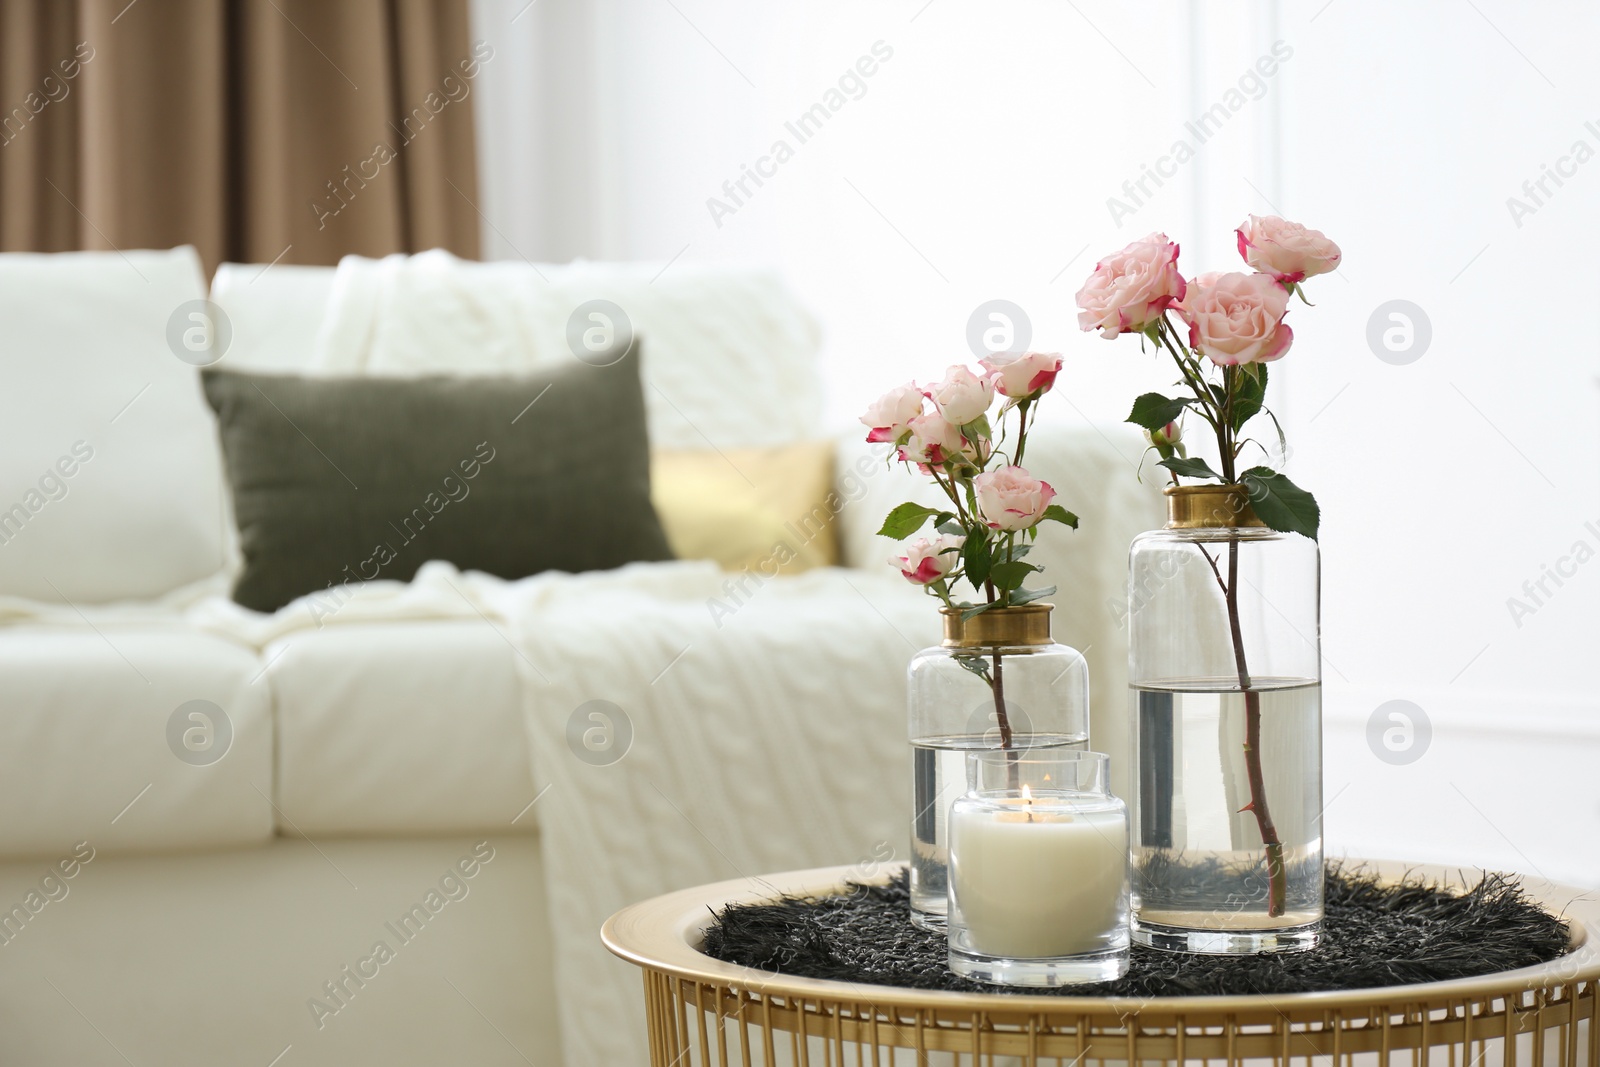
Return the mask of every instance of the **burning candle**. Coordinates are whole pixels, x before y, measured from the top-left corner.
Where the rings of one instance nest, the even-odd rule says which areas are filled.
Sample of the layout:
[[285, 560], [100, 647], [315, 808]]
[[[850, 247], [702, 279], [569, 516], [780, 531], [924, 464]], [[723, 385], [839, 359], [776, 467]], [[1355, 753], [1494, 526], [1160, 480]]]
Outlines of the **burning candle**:
[[953, 804], [950, 821], [950, 966], [958, 973], [1001, 984], [1054, 985], [1114, 978], [1126, 972], [1128, 937], [1128, 831], [1125, 807], [1105, 787], [1106, 756], [1082, 752], [1042, 754], [987, 751], [970, 756], [971, 790]]

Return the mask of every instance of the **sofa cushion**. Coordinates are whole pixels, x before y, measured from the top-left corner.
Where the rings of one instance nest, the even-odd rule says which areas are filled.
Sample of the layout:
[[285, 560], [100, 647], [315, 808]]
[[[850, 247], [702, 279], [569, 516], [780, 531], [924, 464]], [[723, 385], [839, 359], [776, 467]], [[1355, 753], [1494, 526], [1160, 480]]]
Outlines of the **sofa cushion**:
[[223, 565], [221, 474], [214, 434], [199, 388], [194, 360], [205, 358], [183, 346], [186, 339], [203, 338], [204, 283], [196, 252], [188, 247], [166, 251], [0, 254], [0, 360], [7, 386], [0, 424], [0, 593], [48, 601], [95, 602], [152, 597], [217, 572]]
[[206, 371], [205, 389], [219, 420], [244, 562], [233, 596], [245, 607], [271, 612], [297, 597], [336, 585], [382, 577], [406, 581], [430, 558], [512, 579], [550, 570], [585, 571], [671, 556], [650, 499], [648, 453], [635, 352], [605, 367], [575, 362], [545, 373], [509, 378], [306, 378]]
[[221, 366], [260, 373], [304, 373], [325, 315], [334, 267], [281, 264], [270, 265], [221, 264], [213, 276], [211, 298], [228, 318], [232, 343]]
[[835, 564], [838, 555], [834, 517], [843, 503], [833, 492], [834, 460], [831, 440], [760, 449], [654, 451], [651, 460], [652, 497], [674, 554], [681, 559], [710, 559], [730, 571], [755, 570], [768, 577]]
[[535, 795], [514, 649], [492, 623], [475, 618], [471, 621], [411, 621], [389, 624], [344, 623], [291, 634], [262, 652], [279, 711], [279, 805], [284, 831], [340, 835], [437, 833], [476, 830], [510, 833], [535, 829], [538, 808], [524, 810]]
[[0, 702], [0, 752], [5, 754], [5, 771], [0, 780], [0, 855], [52, 854], [82, 839], [98, 850], [180, 849], [250, 844], [267, 840], [273, 833], [271, 701], [256, 654], [230, 642], [170, 625], [144, 624], [135, 629], [102, 622], [95, 629], [24, 625], [0, 629], [0, 677], [5, 678], [5, 699]]

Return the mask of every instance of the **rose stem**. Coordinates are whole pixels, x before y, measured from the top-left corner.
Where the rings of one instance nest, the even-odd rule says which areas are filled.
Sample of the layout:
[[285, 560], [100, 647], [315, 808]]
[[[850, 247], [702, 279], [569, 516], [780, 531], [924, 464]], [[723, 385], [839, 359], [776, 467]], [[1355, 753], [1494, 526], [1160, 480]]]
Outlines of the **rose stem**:
[[1008, 749], [1013, 748], [1013, 736], [1006, 711], [1003, 686], [1002, 659], [998, 646], [992, 649], [993, 677], [993, 691], [997, 720], [1001, 735], [1001, 747]]
[[1267, 803], [1261, 757], [1261, 719], [1260, 692], [1252, 687], [1243, 644], [1237, 598], [1239, 540], [1233, 536], [1229, 542], [1229, 576], [1225, 591], [1239, 683], [1246, 704], [1246, 736], [1244, 751], [1251, 799], [1247, 807], [1254, 815], [1264, 847], [1269, 878], [1268, 915], [1275, 918], [1284, 914], [1286, 901], [1286, 874], [1281, 843]]
[[[991, 685], [997, 721], [1001, 737], [1001, 747], [1007, 751], [1008, 778], [1011, 789], [1016, 789], [1020, 781], [1019, 755], [1013, 744], [1013, 735], [1005, 704], [1002, 659], [998, 644], [991, 649], [993, 677]], [[986, 591], [991, 603], [995, 598], [993, 582], [986, 582]]]
[[[1253, 688], [1244, 650], [1237, 595], [1239, 538], [1234, 531], [1229, 538], [1229, 577], [1223, 586], [1240, 689], [1245, 701], [1246, 719], [1245, 762], [1251, 798], [1245, 809], [1253, 813], [1262, 839], [1268, 873], [1268, 917], [1277, 918], [1286, 910], [1286, 875], [1282, 845], [1271, 816], [1266, 796], [1261, 753], [1261, 721], [1260, 692]], [[1232, 431], [1233, 401], [1236, 390], [1237, 367], [1224, 367], [1225, 403], [1216, 427], [1224, 483], [1237, 485]]]
[[[997, 721], [1001, 734], [1002, 747], [1008, 750], [1012, 749], [1012, 735], [1004, 699], [1002, 657], [997, 645], [992, 650], [993, 676], [993, 695], [995, 703]], [[1012, 463], [1020, 467], [1026, 442], [1028, 407], [1028, 401], [1019, 401], [1018, 439]], [[1012, 764], [1011, 772], [1012, 786], [1016, 785], [1017, 778], [1016, 755], [1009, 757]], [[986, 592], [991, 603], [995, 600], [995, 592], [992, 580], [986, 583]], [[1007, 560], [1011, 559], [1008, 540]]]

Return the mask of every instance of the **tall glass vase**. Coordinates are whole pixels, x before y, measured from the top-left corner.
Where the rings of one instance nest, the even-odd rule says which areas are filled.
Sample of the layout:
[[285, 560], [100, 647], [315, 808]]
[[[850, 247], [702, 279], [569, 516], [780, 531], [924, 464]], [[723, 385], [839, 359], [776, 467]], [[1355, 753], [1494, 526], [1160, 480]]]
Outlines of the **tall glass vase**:
[[1136, 943], [1178, 951], [1220, 953], [1305, 950], [1317, 944], [1323, 915], [1323, 866], [1319, 601], [1320, 567], [1317, 543], [1304, 537], [1271, 531], [1254, 515], [1244, 486], [1168, 487], [1169, 518], [1165, 528], [1136, 537], [1130, 552], [1130, 682], [1135, 753], [1132, 816], [1133, 937]]
[[943, 932], [946, 923], [948, 878], [948, 817], [952, 802], [967, 791], [967, 752], [985, 749], [1045, 752], [1087, 749], [1089, 738], [1089, 685], [1087, 664], [1079, 651], [1052, 641], [1049, 604], [992, 609], [963, 621], [960, 611], [943, 608], [944, 642], [915, 655], [908, 670], [908, 704], [913, 780], [910, 888], [912, 922], [925, 929]]

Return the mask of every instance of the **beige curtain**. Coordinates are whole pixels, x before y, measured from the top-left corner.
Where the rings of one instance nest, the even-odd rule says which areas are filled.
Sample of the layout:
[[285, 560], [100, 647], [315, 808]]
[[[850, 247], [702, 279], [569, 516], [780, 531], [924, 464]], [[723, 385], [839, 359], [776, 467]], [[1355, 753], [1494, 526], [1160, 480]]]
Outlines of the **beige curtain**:
[[331, 264], [345, 253], [376, 255], [441, 247], [474, 259], [479, 251], [472, 97], [475, 77], [493, 52], [470, 40], [466, 0], [0, 0], [0, 250], [128, 249], [195, 244], [210, 268], [223, 261]]

